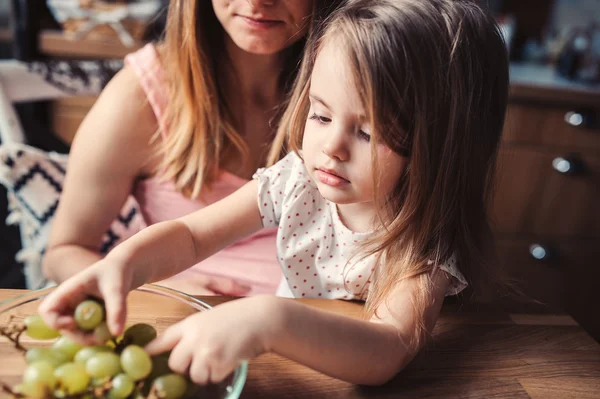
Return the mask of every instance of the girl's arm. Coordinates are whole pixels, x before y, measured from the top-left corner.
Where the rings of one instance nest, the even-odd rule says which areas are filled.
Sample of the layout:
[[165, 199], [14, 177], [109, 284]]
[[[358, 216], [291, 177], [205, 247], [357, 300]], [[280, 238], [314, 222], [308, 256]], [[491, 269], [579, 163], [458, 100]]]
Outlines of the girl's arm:
[[[90, 295], [103, 298], [106, 306], [106, 317], [109, 328], [113, 335], [119, 335], [123, 330], [126, 318], [126, 299], [128, 292], [148, 282], [157, 281], [178, 273], [236, 241], [262, 228], [262, 220], [259, 213], [257, 198], [257, 181], [251, 181], [230, 196], [201, 210], [179, 219], [160, 223], [150, 226], [119, 245], [104, 258], [64, 282], [43, 301], [39, 308], [39, 312], [48, 324], [56, 329], [74, 330], [73, 310], [81, 301]], [[93, 335], [72, 332], [72, 336], [87, 344], [97, 344]]]
[[[413, 337], [415, 324], [417, 319], [411, 300], [417, 289], [416, 279], [402, 281], [384, 304], [380, 306], [377, 313], [380, 317], [366, 321], [347, 317], [312, 308], [293, 301], [276, 299], [273, 304], [274, 314], [278, 316], [275, 329], [266, 341], [267, 349], [328, 375], [357, 384], [379, 385], [394, 377], [416, 354], [417, 350], [410, 350], [406, 347]], [[432, 277], [434, 289], [430, 296], [426, 308], [422, 310], [425, 317], [425, 327], [428, 332], [432, 331], [440, 311], [449, 282], [449, 277], [445, 272], [437, 270]]]
[[148, 282], [158, 281], [176, 274], [207, 258], [213, 254], [262, 228], [262, 221], [258, 206], [257, 194], [258, 190], [257, 183], [254, 179], [229, 196], [207, 207], [178, 219], [155, 224], [141, 231], [117, 247], [107, 255], [106, 260], [122, 264], [126, 269], [125, 273], [132, 276], [132, 289]]

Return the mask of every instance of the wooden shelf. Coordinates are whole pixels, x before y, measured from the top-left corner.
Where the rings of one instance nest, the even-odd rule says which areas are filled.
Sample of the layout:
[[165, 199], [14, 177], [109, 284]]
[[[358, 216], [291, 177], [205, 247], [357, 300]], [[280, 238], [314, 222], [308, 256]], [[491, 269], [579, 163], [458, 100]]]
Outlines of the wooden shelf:
[[9, 41], [10, 41], [13, 39], [12, 30], [8, 28], [0, 28], [0, 41], [4, 42]]
[[45, 55], [55, 57], [69, 57], [76, 58], [113, 59], [122, 58], [126, 55], [142, 47], [143, 43], [137, 43], [132, 47], [126, 47], [116, 38], [110, 38], [103, 40], [85, 38], [76, 40], [69, 37], [61, 31], [51, 30], [40, 31], [39, 40], [39, 52]]

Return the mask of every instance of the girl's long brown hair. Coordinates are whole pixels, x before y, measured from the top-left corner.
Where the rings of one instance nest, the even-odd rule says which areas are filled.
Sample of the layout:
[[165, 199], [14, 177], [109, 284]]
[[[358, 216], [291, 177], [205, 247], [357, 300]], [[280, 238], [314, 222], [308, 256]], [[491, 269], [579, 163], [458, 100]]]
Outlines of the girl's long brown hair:
[[310, 75], [319, 47], [332, 40], [344, 51], [365, 110], [371, 117], [373, 155], [378, 142], [409, 158], [408, 170], [389, 198], [375, 198], [382, 228], [361, 247], [360, 256], [376, 254], [378, 261], [377, 275], [367, 301], [367, 311], [372, 316], [402, 279], [417, 278], [420, 288], [413, 301], [420, 323], [415, 328], [415, 344], [418, 348], [424, 335], [423, 309], [432, 291], [430, 276], [435, 266], [446, 262], [454, 253], [459, 268], [472, 287], [479, 288], [484, 280], [495, 273], [488, 260], [490, 233], [486, 210], [492, 188], [497, 152], [503, 126], [508, 92], [508, 60], [503, 38], [492, 16], [474, 2], [466, 0], [351, 0], [334, 14], [311, 41], [292, 98], [295, 105], [284, 116], [278, 133], [280, 140], [289, 135], [291, 148], [297, 151], [301, 146], [303, 131], [309, 107], [307, 96], [310, 84]]
[[[222, 157], [239, 155], [246, 164], [249, 154], [248, 145], [238, 132], [219, 81], [221, 67], [216, 64], [225, 58], [223, 40], [225, 33], [216, 17], [210, 0], [170, 0], [165, 38], [158, 48], [166, 73], [169, 96], [163, 126], [169, 126], [166, 138], [161, 145], [159, 170], [164, 180], [173, 180], [177, 189], [195, 199], [204, 187], [211, 184], [217, 176]], [[296, 76], [298, 65], [305, 43], [304, 38], [285, 50], [285, 62], [279, 78], [282, 93], [286, 92]], [[310, 26], [326, 17], [335, 7], [339, 0], [316, 0], [313, 14], [306, 23]], [[282, 101], [281, 107], [285, 108], [286, 102]]]

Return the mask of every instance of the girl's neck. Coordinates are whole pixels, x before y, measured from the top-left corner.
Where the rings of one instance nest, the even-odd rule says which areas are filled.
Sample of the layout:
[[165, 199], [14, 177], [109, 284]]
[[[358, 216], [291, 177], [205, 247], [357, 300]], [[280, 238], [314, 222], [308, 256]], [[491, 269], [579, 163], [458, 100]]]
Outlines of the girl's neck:
[[349, 229], [357, 233], [372, 232], [376, 227], [376, 215], [372, 201], [367, 203], [336, 204], [339, 216], [343, 224]]
[[278, 83], [281, 70], [283, 66], [283, 57], [281, 52], [276, 54], [268, 55], [253, 54], [240, 49], [227, 35], [225, 41], [226, 52], [230, 62], [231, 68], [224, 71], [224, 84], [227, 89], [227, 94], [232, 98], [236, 98], [246, 104], [252, 104], [259, 107], [271, 107], [279, 102], [280, 92]]

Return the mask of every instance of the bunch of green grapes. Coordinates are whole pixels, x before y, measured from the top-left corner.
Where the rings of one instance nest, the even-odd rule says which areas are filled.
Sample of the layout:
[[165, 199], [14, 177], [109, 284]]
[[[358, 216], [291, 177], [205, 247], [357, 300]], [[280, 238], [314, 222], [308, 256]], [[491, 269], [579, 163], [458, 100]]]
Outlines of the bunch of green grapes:
[[81, 346], [47, 325], [38, 314], [25, 318], [25, 333], [32, 338], [40, 340], [56, 339], [50, 347], [39, 347], [28, 349], [25, 355], [27, 365], [21, 384], [14, 387], [13, 392], [19, 396], [35, 399], [68, 398], [89, 399], [97, 398], [118, 399], [137, 399], [149, 396], [162, 399], [178, 399], [189, 393], [193, 386], [187, 379], [171, 371], [168, 366], [168, 353], [151, 358], [143, 347], [157, 336], [156, 330], [148, 324], [136, 324], [128, 328], [121, 337], [116, 338], [112, 337], [106, 325], [104, 306], [96, 300], [85, 300], [78, 305], [74, 313], [75, 322], [80, 329], [93, 334], [100, 344], [93, 346]]

